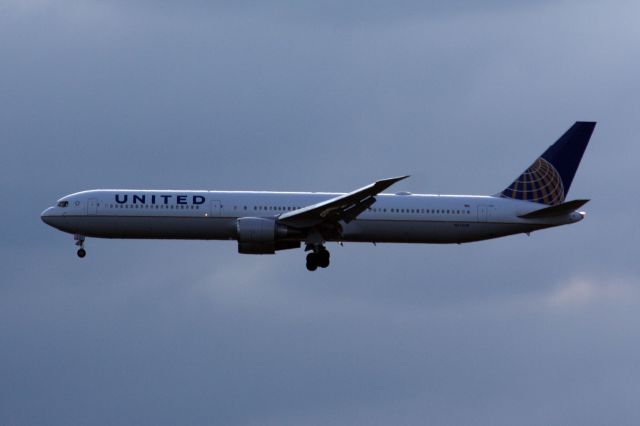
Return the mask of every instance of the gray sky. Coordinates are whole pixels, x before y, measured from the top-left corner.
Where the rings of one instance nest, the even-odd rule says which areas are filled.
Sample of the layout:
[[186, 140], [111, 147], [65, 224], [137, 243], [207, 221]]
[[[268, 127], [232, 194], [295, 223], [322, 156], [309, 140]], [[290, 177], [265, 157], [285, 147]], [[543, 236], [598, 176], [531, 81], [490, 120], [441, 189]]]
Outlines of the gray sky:
[[[0, 183], [6, 206], [0, 228], [0, 423], [16, 425], [122, 424], [331, 425], [369, 424], [586, 425], [639, 424], [640, 285], [637, 249], [637, 125], [640, 108], [640, 4], [631, 1], [489, 2], [276, 1], [272, 2], [4, 0], [0, 5]], [[418, 192], [492, 194], [504, 188], [576, 120], [597, 120], [598, 125], [573, 184], [569, 198], [590, 198], [587, 220], [572, 226], [463, 246], [332, 245], [332, 268], [308, 274], [301, 249], [268, 256], [239, 256], [234, 242], [87, 240], [88, 258], [77, 260], [72, 237], [41, 224], [38, 214], [62, 195], [95, 187], [348, 191], [382, 177], [412, 174], [393, 189]]]

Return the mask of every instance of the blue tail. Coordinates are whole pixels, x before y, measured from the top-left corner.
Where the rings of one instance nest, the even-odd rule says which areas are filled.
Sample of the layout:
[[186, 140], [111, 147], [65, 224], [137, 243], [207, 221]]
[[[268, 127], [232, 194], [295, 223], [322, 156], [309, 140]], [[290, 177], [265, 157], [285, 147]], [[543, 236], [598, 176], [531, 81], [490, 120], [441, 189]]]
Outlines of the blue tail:
[[529, 201], [551, 205], [557, 205], [564, 202], [582, 157], [596, 124], [595, 122], [577, 122], [568, 130], [550, 147], [521, 175], [507, 188], [498, 195], [502, 197]]

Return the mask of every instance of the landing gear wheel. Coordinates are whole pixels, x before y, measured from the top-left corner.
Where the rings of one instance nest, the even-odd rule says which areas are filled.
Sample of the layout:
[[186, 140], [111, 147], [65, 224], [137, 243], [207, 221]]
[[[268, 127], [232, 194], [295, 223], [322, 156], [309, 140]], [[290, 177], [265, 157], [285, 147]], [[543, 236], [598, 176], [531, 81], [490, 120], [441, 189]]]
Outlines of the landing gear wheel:
[[326, 268], [329, 266], [330, 262], [330, 254], [327, 250], [323, 250], [317, 253], [317, 259], [318, 266], [322, 268]]
[[83, 258], [86, 256], [86, 252], [84, 248], [84, 244], [85, 238], [83, 235], [76, 234], [75, 233], [74, 238], [76, 242], [75, 245], [78, 247], [77, 254], [78, 257]]
[[310, 253], [307, 255], [306, 262], [306, 268], [310, 271], [315, 271], [318, 267], [318, 256], [314, 253]]

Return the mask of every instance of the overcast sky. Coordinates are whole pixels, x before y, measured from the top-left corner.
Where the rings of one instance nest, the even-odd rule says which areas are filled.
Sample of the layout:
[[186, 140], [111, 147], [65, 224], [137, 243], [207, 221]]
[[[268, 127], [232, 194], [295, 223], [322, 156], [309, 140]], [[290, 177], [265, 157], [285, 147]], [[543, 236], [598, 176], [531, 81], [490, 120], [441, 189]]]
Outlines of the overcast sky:
[[[640, 4], [636, 1], [392, 1], [273, 1], [269, 2], [0, 0], [0, 187], [5, 205], [0, 235], [0, 425], [50, 425], [353, 425], [425, 424], [524, 425], [637, 425], [640, 421], [640, 285], [637, 240], [640, 85]], [[568, 197], [589, 199], [587, 220], [571, 226], [462, 246], [333, 244], [331, 268], [308, 273], [302, 249], [265, 256], [238, 255], [235, 242], [87, 240], [87, 258], [77, 259], [72, 237], [42, 224], [38, 214], [65, 194], [92, 188], [149, 188], [349, 191], [379, 178], [412, 174], [392, 189], [429, 193], [493, 194], [504, 188], [577, 119], [599, 122]]]

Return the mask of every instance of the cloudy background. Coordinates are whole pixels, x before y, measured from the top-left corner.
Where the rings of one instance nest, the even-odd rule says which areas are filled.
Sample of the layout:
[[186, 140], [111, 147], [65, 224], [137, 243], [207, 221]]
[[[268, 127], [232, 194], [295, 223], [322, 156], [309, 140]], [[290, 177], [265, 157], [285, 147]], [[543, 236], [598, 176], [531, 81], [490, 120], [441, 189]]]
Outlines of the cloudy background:
[[[638, 114], [640, 110], [640, 5], [635, 1], [476, 2], [374, 1], [275, 1], [271, 2], [0, 0], [0, 183], [4, 204], [0, 229], [0, 423], [9, 425], [130, 424], [240, 425], [455, 424], [497, 425], [634, 424], [640, 423], [640, 283], [637, 250]], [[411, 173], [412, 177], [392, 189], [418, 192], [492, 194], [506, 186], [576, 120], [599, 121], [571, 190], [571, 198], [590, 198], [587, 220], [573, 226], [462, 246], [333, 245], [331, 268], [307, 273], [301, 249], [270, 256], [240, 256], [234, 242], [87, 240], [88, 258], [77, 259], [72, 237], [41, 224], [39, 213], [65, 194], [95, 187], [349, 191], [379, 178]]]

